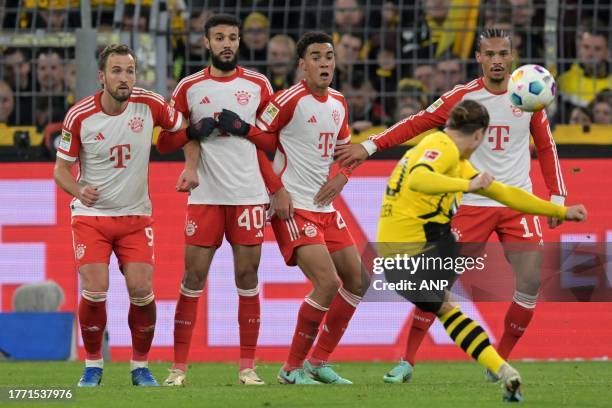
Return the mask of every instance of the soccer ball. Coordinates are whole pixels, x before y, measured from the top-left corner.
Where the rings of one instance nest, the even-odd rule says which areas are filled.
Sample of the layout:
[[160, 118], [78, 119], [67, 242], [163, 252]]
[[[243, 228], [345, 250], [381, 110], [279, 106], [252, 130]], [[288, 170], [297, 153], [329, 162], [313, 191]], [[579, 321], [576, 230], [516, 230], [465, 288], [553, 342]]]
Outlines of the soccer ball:
[[529, 112], [535, 112], [541, 110], [552, 102], [556, 95], [556, 83], [549, 71], [539, 65], [529, 64], [517, 68], [511, 75], [508, 85], [508, 94], [512, 104], [521, 110]]

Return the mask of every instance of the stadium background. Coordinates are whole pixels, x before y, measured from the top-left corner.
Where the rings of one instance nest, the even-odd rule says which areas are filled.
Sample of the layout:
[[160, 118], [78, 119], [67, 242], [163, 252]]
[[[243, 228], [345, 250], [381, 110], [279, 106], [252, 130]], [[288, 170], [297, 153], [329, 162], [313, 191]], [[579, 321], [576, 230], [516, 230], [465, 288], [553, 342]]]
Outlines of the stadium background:
[[[549, 67], [558, 77], [589, 61], [578, 53], [576, 39], [583, 27], [605, 37], [608, 54], [595, 91], [589, 79], [567, 87], [550, 111], [571, 203], [584, 203], [590, 211], [589, 222], [549, 231], [544, 225], [546, 241], [612, 241], [611, 181], [612, 121], [610, 60], [611, 18], [609, 0], [486, 0], [352, 1], [292, 0], [162, 1], [1, 0], [0, 5], [0, 162], [0, 196], [0, 312], [10, 312], [12, 294], [20, 284], [48, 279], [56, 280], [66, 293], [63, 311], [76, 311], [79, 285], [72, 258], [68, 196], [56, 188], [51, 171], [57, 124], [71, 104], [97, 89], [94, 50], [113, 40], [129, 43], [138, 52], [140, 84], [168, 96], [179, 79], [205, 65], [208, 57], [201, 47], [201, 27], [208, 16], [220, 11], [238, 14], [244, 21], [241, 64], [270, 75], [277, 90], [299, 78], [282, 47], [275, 49], [270, 38], [280, 34], [296, 40], [305, 30], [316, 28], [335, 33], [339, 69], [335, 86], [348, 96], [354, 141], [360, 141], [402, 117], [415, 112], [458, 83], [464, 82], [478, 73], [473, 60], [473, 38], [480, 28], [495, 26], [512, 30], [517, 48], [517, 65], [534, 62]], [[182, 270], [182, 228], [186, 196], [175, 193], [173, 185], [181, 169], [180, 156], [160, 157], [155, 153], [150, 175], [155, 220], [156, 270], [154, 282], [159, 317], [151, 359], [171, 360], [172, 321]], [[612, 356], [612, 311], [607, 303], [540, 303], [530, 328], [512, 358], [599, 358]], [[262, 289], [262, 325], [259, 359], [282, 360], [289, 344], [297, 309], [308, 286], [299, 270], [284, 266], [269, 227], [260, 270]], [[196, 361], [233, 361], [237, 355], [236, 299], [229, 248], [225, 243], [215, 258], [196, 327], [191, 356]], [[396, 360], [402, 353], [411, 312], [407, 304], [363, 303], [334, 357], [340, 360]], [[379, 155], [359, 168], [335, 205], [345, 210], [347, 222], [360, 246], [373, 239], [385, 182], [395, 162], [409, 146], [402, 146]], [[130, 339], [125, 311], [129, 301], [114, 261], [108, 307], [112, 359], [128, 360]], [[436, 323], [419, 354], [419, 358], [444, 360], [465, 358]], [[497, 336], [502, 332], [505, 304], [481, 302], [465, 308]], [[545, 194], [538, 166], [533, 162], [535, 192]], [[606, 123], [605, 107], [611, 110]]]

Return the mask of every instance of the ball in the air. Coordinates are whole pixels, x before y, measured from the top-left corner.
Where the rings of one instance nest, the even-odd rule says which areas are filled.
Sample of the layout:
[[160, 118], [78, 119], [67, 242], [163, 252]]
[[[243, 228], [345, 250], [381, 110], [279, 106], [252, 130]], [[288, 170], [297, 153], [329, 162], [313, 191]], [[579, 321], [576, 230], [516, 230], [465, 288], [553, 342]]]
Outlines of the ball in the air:
[[541, 110], [551, 103], [555, 98], [557, 91], [555, 79], [549, 71], [539, 65], [529, 64], [517, 68], [511, 75], [508, 84], [508, 95], [512, 104], [523, 111], [534, 112]]

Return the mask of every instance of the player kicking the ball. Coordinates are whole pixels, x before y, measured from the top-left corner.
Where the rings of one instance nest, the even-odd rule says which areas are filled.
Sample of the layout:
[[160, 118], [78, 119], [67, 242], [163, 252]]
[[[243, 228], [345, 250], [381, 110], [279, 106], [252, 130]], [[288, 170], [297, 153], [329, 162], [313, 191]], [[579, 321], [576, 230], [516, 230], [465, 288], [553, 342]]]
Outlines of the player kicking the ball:
[[[483, 76], [465, 85], [459, 85], [445, 94], [425, 110], [396, 124], [384, 132], [360, 144], [339, 148], [337, 157], [344, 163], [359, 163], [373, 153], [401, 143], [421, 133], [445, 124], [454, 105], [466, 99], [478, 101], [486, 107], [491, 118], [484, 142], [473, 154], [471, 160], [477, 168], [492, 174], [497, 180], [531, 192], [529, 142], [532, 135], [537, 151], [537, 155], [552, 203], [563, 204], [567, 194], [548, 120], [544, 110], [534, 113], [524, 112], [511, 105], [506, 90], [513, 58], [511, 36], [503, 30], [489, 29], [479, 35], [476, 56], [483, 70]], [[485, 243], [495, 232], [502, 243], [525, 243], [535, 249], [530, 251], [505, 251], [515, 273], [515, 294], [505, 317], [504, 332], [497, 347], [502, 357], [506, 359], [526, 329], [533, 316], [540, 284], [541, 252], [535, 248], [543, 241], [539, 218], [507, 207], [489, 198], [473, 194], [467, 194], [452, 221], [452, 228], [460, 243]], [[404, 355], [399, 364], [384, 376], [384, 381], [390, 383], [406, 382], [411, 378], [417, 350], [434, 320], [433, 314], [415, 310]], [[554, 228], [561, 223], [556, 217], [549, 217], [549, 227]], [[487, 371], [487, 378], [493, 382], [498, 379]]]
[[[453, 209], [461, 200], [462, 194], [468, 192], [494, 200], [525, 214], [536, 214], [576, 221], [586, 220], [586, 209], [581, 204], [567, 208], [538, 198], [522, 189], [498, 182], [487, 172], [478, 173], [468, 160], [483, 141], [489, 125], [489, 114], [484, 106], [474, 100], [465, 100], [458, 103], [449, 113], [449, 118], [444, 132], [436, 132], [427, 136], [404, 156], [395, 169], [389, 181], [383, 203], [377, 237], [380, 253], [389, 258], [406, 251], [406, 247], [422, 246], [418, 253], [436, 260], [460, 257], [451, 226]], [[520, 388], [521, 377], [490, 344], [488, 336], [479, 324], [468, 317], [448, 301], [449, 289], [425, 291], [397, 291], [400, 295], [412, 302], [421, 312], [430, 313], [438, 318], [453, 341], [475, 360], [501, 380], [505, 401], [516, 402], [521, 400]], [[451, 287], [459, 275], [455, 270], [438, 266], [431, 268], [421, 266], [417, 271], [398, 270], [387, 273], [387, 280], [394, 283], [414, 277], [421, 282], [426, 279], [449, 282]], [[398, 249], [398, 243], [412, 243]], [[436, 264], [425, 261], [421, 265]]]
[[[291, 197], [293, 209], [286, 197], [273, 203], [276, 212], [271, 221], [282, 255], [288, 265], [298, 265], [313, 285], [313, 290], [307, 295], [298, 312], [297, 323], [287, 360], [278, 373], [278, 380], [283, 384], [352, 384], [336, 373], [328, 363], [330, 355], [338, 344], [361, 299], [365, 276], [357, 249], [340, 212], [334, 209], [332, 202], [349, 179], [346, 169], [333, 177], [329, 178], [335, 146], [349, 143], [350, 135], [347, 120], [348, 112], [344, 96], [330, 88], [335, 67], [335, 58], [332, 38], [325, 33], [311, 32], [304, 35], [297, 44], [299, 64], [305, 75], [305, 79], [289, 89], [276, 93], [256, 121], [259, 129], [244, 122], [233, 112], [225, 111], [219, 117], [220, 127], [233, 134], [242, 134], [263, 148], [276, 151], [274, 168]], [[309, 359], [305, 360], [318, 333], [318, 340]]]

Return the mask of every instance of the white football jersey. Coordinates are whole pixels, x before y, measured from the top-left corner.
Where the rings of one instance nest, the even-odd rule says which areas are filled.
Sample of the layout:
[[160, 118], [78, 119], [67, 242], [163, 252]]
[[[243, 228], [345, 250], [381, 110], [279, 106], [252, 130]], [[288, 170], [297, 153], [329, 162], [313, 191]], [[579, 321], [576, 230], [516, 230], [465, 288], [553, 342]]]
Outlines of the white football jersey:
[[[260, 171], [256, 147], [243, 137], [230, 135], [217, 129], [201, 143], [201, 152], [198, 170], [199, 186], [192, 190], [188, 200], [189, 204], [234, 205], [246, 205], [263, 204], [269, 202], [267, 191]], [[267, 102], [272, 92], [272, 88], [266, 77], [253, 71], [237, 67], [235, 74], [229, 77], [212, 77], [208, 68], [185, 78], [179, 83], [172, 96], [175, 108], [189, 119], [192, 124], [206, 117], [217, 117], [224, 108], [236, 113], [245, 121], [251, 124], [255, 123], [257, 113]]]
[[174, 109], [158, 94], [139, 88], [134, 88], [125, 110], [116, 116], [104, 113], [100, 101], [102, 91], [75, 104], [68, 112], [64, 120], [57, 156], [65, 160], [74, 161], [79, 160], [78, 183], [95, 186], [100, 194], [99, 199], [93, 207], [87, 207], [76, 198], [71, 201], [72, 215], [105, 216], [151, 215], [152, 207], [148, 190], [148, 168], [153, 129], [156, 125], [171, 131], [177, 131], [182, 125], [182, 115]]
[[[567, 192], [562, 176], [556, 149], [545, 110], [533, 113], [522, 111], [511, 104], [506, 92], [495, 92], [486, 88], [482, 77], [463, 85], [459, 85], [445, 94], [426, 109], [399, 122], [382, 133], [371, 138], [379, 150], [398, 144], [427, 130], [445, 125], [451, 110], [459, 102], [466, 99], [477, 101], [487, 108], [490, 118], [489, 126], [485, 133], [483, 142], [470, 158], [470, 162], [480, 171], [486, 171], [493, 175], [497, 181], [526, 190], [531, 192], [532, 186], [530, 176], [531, 157], [529, 148], [531, 135], [533, 137], [545, 181], [551, 195], [567, 196]], [[504, 206], [501, 203], [476, 194], [464, 194], [461, 204], [479, 206]]]
[[317, 212], [335, 212], [333, 205], [319, 206], [314, 204], [314, 198], [323, 184], [327, 183], [336, 145], [350, 143], [350, 131], [348, 127], [348, 111], [344, 96], [330, 87], [326, 96], [322, 97], [312, 94], [303, 81], [288, 89], [276, 93], [258, 118], [257, 126], [266, 132], [279, 133], [279, 146], [276, 152], [273, 166], [275, 173], [280, 176], [285, 187], [292, 196], [294, 208]]

